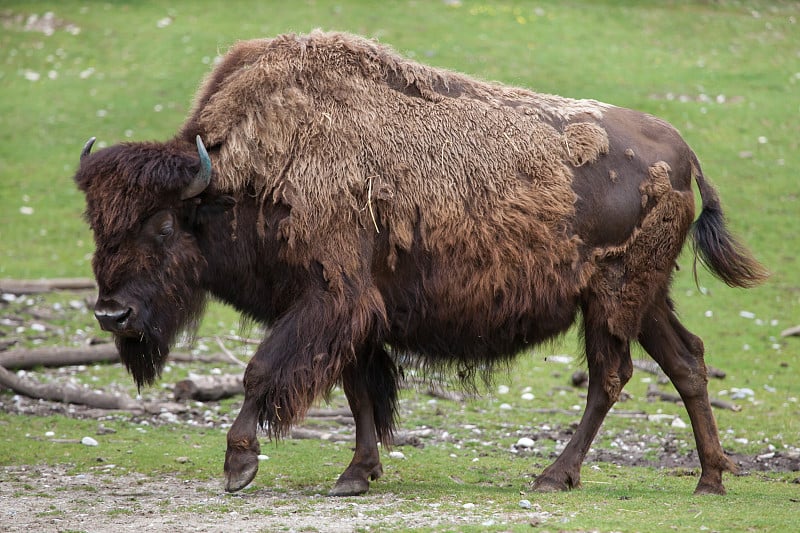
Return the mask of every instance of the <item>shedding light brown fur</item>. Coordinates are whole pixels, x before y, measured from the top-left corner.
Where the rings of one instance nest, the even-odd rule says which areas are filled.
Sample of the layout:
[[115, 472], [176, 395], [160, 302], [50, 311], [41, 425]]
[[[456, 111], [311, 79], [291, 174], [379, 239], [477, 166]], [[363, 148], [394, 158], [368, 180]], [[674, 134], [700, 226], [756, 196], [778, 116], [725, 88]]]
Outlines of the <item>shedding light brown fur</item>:
[[[578, 240], [564, 241], [564, 222], [573, 216], [575, 195], [571, 187], [571, 170], [565, 163], [563, 138], [568, 139], [576, 161], [589, 161], [608, 148], [601, 128], [594, 124], [572, 124], [563, 134], [541, 119], [536, 94], [514, 90], [515, 106], [506, 105], [510, 89], [413, 63], [372, 42], [336, 34], [317, 33], [236, 44], [219, 69], [227, 72], [224, 80], [209, 79], [202, 90], [197, 110], [197, 127], [205, 132], [206, 144], [221, 147], [215, 162], [219, 188], [233, 192], [253, 185], [264, 202], [282, 202], [291, 207], [291, 216], [280, 228], [286, 242], [285, 259], [303, 264], [323, 258], [327, 278], [336, 286], [343, 275], [353, 276], [361, 266], [354, 263], [361, 235], [353, 228], [373, 226], [373, 214], [388, 231], [391, 249], [387, 260], [391, 268], [398, 251], [410, 251], [415, 226], [419, 225], [424, 244], [438, 258], [474, 262], [493, 279], [464, 279], [464, 286], [482, 290], [515, 285], [503, 277], [517, 278], [523, 269], [531, 283], [544, 282], [556, 267], [575, 280], [571, 291], [576, 291], [584, 272], [568, 272], [576, 262]], [[419, 96], [409, 96], [388, 85], [388, 79], [399, 79], [408, 87], [418, 88]], [[453, 85], [477, 98], [445, 98], [439, 91]], [[451, 243], [453, 234], [459, 235], [459, 243]]]

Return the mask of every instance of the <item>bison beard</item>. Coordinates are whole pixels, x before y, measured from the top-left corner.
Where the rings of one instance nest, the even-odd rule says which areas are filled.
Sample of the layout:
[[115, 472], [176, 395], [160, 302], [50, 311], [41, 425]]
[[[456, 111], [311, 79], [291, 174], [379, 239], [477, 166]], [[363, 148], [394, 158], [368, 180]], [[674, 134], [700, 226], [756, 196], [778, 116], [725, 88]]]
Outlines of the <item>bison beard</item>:
[[145, 322], [145, 330], [138, 336], [115, 336], [115, 341], [122, 361], [140, 389], [144, 385], [151, 385], [160, 377], [172, 344], [181, 331], [193, 332], [204, 307], [205, 298], [202, 291], [195, 291], [191, 294], [186, 294], [188, 298], [181, 307], [182, 313], [178, 314], [174, 308], [166, 312], [158, 312], [160, 306], [171, 304], [175, 302], [150, 302], [151, 315]]
[[116, 336], [116, 344], [122, 361], [140, 389], [142, 385], [151, 385], [160, 377], [169, 349], [169, 343], [163, 339], [155, 339], [143, 334], [140, 338]]
[[[716, 276], [733, 286], [749, 287], [766, 278], [766, 271], [728, 234], [716, 192], [703, 176], [696, 156], [673, 127], [655, 117], [591, 100], [576, 100], [493, 84], [415, 63], [376, 43], [346, 34], [311, 33], [238, 43], [206, 79], [182, 131], [166, 143], [126, 143], [90, 155], [87, 143], [76, 179], [87, 199], [87, 215], [97, 242], [95, 269], [103, 303], [96, 312], [104, 327], [117, 333], [120, 355], [139, 386], [156, 380], [177, 332], [196, 323], [207, 291], [272, 329], [246, 367], [244, 403], [228, 433], [225, 463], [226, 489], [235, 492], [250, 483], [258, 470], [258, 425], [279, 438], [304, 416], [311, 403], [341, 383], [356, 422], [355, 454], [330, 494], [361, 495], [382, 472], [378, 443], [391, 444], [401, 363], [484, 376], [527, 348], [564, 333], [580, 315], [590, 380], [584, 414], [564, 452], [534, 480], [535, 490], [564, 490], [580, 486], [581, 465], [604, 419], [632, 374], [630, 343], [638, 342], [674, 382], [691, 419], [702, 470], [696, 493], [723, 494], [722, 472], [736, 470], [722, 449], [708, 397], [703, 342], [679, 323], [669, 293], [670, 279], [687, 234], [695, 239], [698, 255]], [[692, 180], [700, 191], [702, 211], [691, 231], [695, 213]]]

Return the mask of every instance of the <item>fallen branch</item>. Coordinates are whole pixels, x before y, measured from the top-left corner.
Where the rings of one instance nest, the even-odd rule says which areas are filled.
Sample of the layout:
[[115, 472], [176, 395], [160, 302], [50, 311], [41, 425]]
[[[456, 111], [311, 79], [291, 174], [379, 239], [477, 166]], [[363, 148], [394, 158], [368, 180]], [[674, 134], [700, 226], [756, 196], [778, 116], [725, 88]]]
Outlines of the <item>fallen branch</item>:
[[243, 380], [242, 374], [226, 374], [220, 375], [196, 376], [177, 382], [174, 387], [173, 392], [175, 400], [185, 400], [189, 399], [199, 401], [214, 401], [242, 394], [244, 393]]
[[[669, 393], [661, 391], [655, 386], [651, 384], [648, 388], [647, 393], [647, 398], [656, 398], [660, 400], [675, 403], [682, 403], [683, 401], [679, 395]], [[730, 410], [736, 412], [741, 411], [741, 406], [722, 400], [711, 398], [709, 403], [714, 407]]]
[[[302, 427], [297, 427], [292, 429], [290, 438], [299, 440], [306, 439], [316, 439], [334, 442], [352, 442], [355, 438], [354, 434], [348, 433], [339, 433]], [[424, 445], [420, 438], [423, 434], [413, 431], [403, 431], [395, 434], [391, 446], [411, 446], [419, 448], [424, 447]]]
[[[633, 360], [633, 364], [634, 368], [658, 376], [658, 383], [667, 383], [669, 380], [659, 365], [655, 361], [643, 360]], [[707, 365], [706, 368], [708, 377], [722, 379], [726, 377], [726, 373], [722, 370]]]
[[668, 402], [677, 403], [682, 403], [683, 400], [677, 395], [669, 393], [659, 390], [656, 386], [651, 384], [648, 387], [646, 394], [648, 398], [653, 398]]
[[339, 442], [350, 441], [354, 439], [354, 435], [333, 433], [328, 431], [322, 431], [310, 429], [308, 428], [298, 427], [291, 430], [291, 438], [299, 440], [302, 439], [316, 439], [334, 442]]
[[741, 411], [741, 406], [722, 400], [714, 398], [710, 398], [710, 404], [714, 407], [730, 410], [736, 412]]
[[447, 390], [441, 384], [430, 383], [426, 392], [430, 395], [430, 396], [457, 402], [464, 402], [467, 397], [465, 394], [455, 391]]
[[400, 384], [401, 388], [423, 390], [427, 394], [433, 397], [459, 402], [462, 402], [473, 397], [473, 395], [446, 389], [444, 385], [438, 382], [415, 377], [407, 377]]
[[312, 408], [307, 412], [306, 417], [309, 418], [329, 418], [348, 417], [352, 419], [352, 414], [349, 408], [333, 409], [326, 409]]
[[8, 294], [20, 295], [50, 292], [61, 290], [94, 290], [96, 287], [94, 280], [89, 278], [57, 278], [55, 279], [25, 280], [5, 279], [0, 279], [0, 292]]
[[21, 378], [4, 368], [0, 366], [0, 385], [10, 389], [16, 393], [32, 398], [65, 403], [79, 404], [102, 409], [127, 410], [142, 410], [142, 406], [135, 400], [128, 396], [118, 395], [112, 395], [92, 390], [88, 390], [69, 385], [43, 384]]
[[223, 337], [224, 339], [250, 345], [260, 345], [263, 339], [258, 339], [246, 338], [236, 335], [224, 335]]
[[[16, 349], [0, 352], [0, 365], [8, 369], [29, 369], [39, 366], [54, 367], [101, 363], [111, 363], [120, 362], [116, 346], [112, 343], [103, 343], [81, 347], [47, 347], [28, 349]], [[220, 354], [196, 356], [185, 352], [170, 352], [169, 359], [176, 362], [231, 363], [231, 358]], [[243, 365], [243, 362], [236, 360], [236, 364]]]
[[800, 325], [792, 327], [791, 327], [782, 331], [781, 334], [782, 337], [795, 336], [800, 336]]
[[27, 349], [17, 349], [0, 352], [0, 366], [10, 369], [30, 369], [38, 366], [53, 367], [115, 362], [119, 361], [119, 356], [116, 347], [112, 344], [99, 344], [81, 347], [54, 347]]
[[215, 340], [225, 356], [226, 356], [234, 363], [242, 367], [246, 367], [248, 364], [240, 360], [229, 350], [227, 348], [220, 337], [215, 337]]
[[661, 368], [655, 361], [647, 360], [634, 359], [633, 364], [634, 368], [656, 376], [658, 383], [664, 384], [670, 381]]

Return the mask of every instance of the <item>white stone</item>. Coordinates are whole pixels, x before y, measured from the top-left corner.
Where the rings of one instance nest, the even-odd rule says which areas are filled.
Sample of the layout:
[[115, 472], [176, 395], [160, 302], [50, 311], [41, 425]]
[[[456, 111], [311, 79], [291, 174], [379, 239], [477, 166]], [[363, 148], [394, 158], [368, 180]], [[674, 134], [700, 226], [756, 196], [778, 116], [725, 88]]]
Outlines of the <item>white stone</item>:
[[518, 448], [532, 448], [535, 444], [534, 440], [530, 438], [526, 437], [523, 437], [519, 439], [515, 445]]
[[731, 387], [731, 399], [742, 399], [748, 397], [754, 397], [754, 391], [749, 388], [737, 388]]
[[675, 417], [670, 425], [674, 428], [682, 429], [687, 427], [686, 423], [680, 418], [679, 417]]
[[81, 439], [81, 444], [88, 446], [98, 446], [98, 441], [91, 437], [86, 436]]

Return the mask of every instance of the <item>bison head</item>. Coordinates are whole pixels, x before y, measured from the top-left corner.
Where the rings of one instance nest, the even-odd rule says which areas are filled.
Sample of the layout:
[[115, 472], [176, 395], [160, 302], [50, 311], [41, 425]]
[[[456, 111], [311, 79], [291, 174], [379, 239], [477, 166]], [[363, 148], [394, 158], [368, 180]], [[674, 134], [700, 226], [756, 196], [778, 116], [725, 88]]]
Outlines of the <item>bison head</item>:
[[206, 264], [197, 241], [198, 216], [212, 173], [210, 158], [198, 135], [196, 149], [188, 143], [175, 140], [168, 143], [129, 143], [113, 146], [91, 154], [92, 138], [84, 147], [75, 179], [86, 198], [86, 218], [93, 231], [96, 245], [93, 266], [99, 290], [95, 313], [101, 328], [114, 334], [121, 358], [138, 385], [151, 384], [160, 374], [171, 344], [181, 330], [195, 325], [206, 298], [199, 284]]

